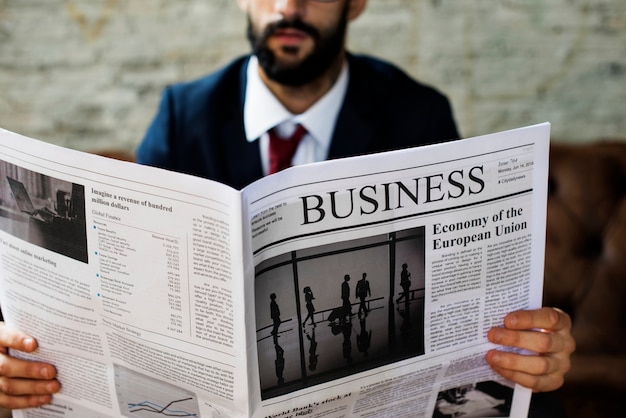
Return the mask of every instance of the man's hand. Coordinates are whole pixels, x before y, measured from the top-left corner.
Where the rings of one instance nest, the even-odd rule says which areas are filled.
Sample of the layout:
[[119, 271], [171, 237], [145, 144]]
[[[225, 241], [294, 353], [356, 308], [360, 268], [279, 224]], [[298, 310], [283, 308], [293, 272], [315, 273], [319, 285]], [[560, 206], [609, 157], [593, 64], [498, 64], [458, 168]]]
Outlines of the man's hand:
[[8, 348], [32, 353], [37, 347], [37, 341], [29, 336], [0, 322], [0, 407], [15, 409], [41, 406], [48, 403], [52, 400], [52, 395], [60, 390], [60, 385], [56, 378], [56, 369], [50, 364], [20, 360], [10, 356], [8, 352]]
[[524, 355], [494, 350], [489, 351], [486, 356], [487, 361], [494, 370], [505, 378], [529, 388], [536, 392], [542, 392], [556, 390], [563, 384], [565, 373], [570, 369], [570, 355], [575, 349], [575, 342], [571, 334], [571, 320], [568, 314], [556, 308], [543, 308], [535, 310], [519, 311], [508, 314], [504, 320], [504, 327], [492, 328], [488, 333], [488, 340], [499, 345], [521, 348], [536, 353]]

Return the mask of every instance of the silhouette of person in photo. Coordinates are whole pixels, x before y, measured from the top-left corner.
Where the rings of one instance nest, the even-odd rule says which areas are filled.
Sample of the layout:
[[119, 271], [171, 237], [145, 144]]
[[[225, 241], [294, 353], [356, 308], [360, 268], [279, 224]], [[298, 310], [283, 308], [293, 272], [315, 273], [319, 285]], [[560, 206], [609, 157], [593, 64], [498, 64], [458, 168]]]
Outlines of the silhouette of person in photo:
[[309, 348], [309, 359], [308, 366], [310, 371], [315, 371], [318, 361], [318, 356], [316, 352], [317, 344], [315, 334], [315, 329], [314, 327], [311, 333], [312, 334], [306, 333], [306, 336], [310, 343]]
[[276, 357], [275, 362], [275, 368], [277, 379], [278, 384], [280, 385], [284, 383], [284, 379], [283, 375], [285, 364], [284, 353], [284, 349], [276, 343], [275, 344]]
[[[400, 274], [401, 278], [400, 281], [400, 285], [403, 290], [401, 296], [395, 302], [399, 304], [403, 300], [405, 304], [405, 312], [408, 308], [409, 300], [409, 295], [411, 283], [411, 275], [408, 270], [408, 266], [406, 262], [402, 266], [402, 270]], [[398, 305], [398, 311], [400, 308]]]
[[350, 288], [349, 283], [350, 277], [347, 273], [344, 277], [344, 280], [341, 286], [341, 298], [343, 302], [342, 307], [343, 314], [342, 321], [350, 320], [352, 313], [351, 309], [350, 294]]
[[310, 287], [306, 286], [303, 291], [305, 296], [305, 300], [307, 312], [307, 316], [302, 324], [303, 328], [309, 318], [314, 328], [316, 325], [314, 318], [315, 309], [312, 300], [315, 299], [312, 291]]
[[360, 321], [360, 331], [357, 337], [357, 347], [359, 352], [363, 353], [367, 358], [369, 349], [371, 345], [371, 330], [368, 331], [366, 328], [366, 319], [362, 318]]
[[270, 296], [271, 301], [270, 304], [270, 315], [273, 322], [273, 328], [271, 334], [276, 342], [278, 335], [278, 329], [281, 323], [280, 314], [280, 310], [278, 305], [276, 301], [276, 294], [272, 293]]
[[363, 312], [366, 317], [369, 311], [366, 305], [366, 297], [371, 296], [371, 292], [369, 282], [366, 278], [367, 274], [364, 272], [361, 279], [357, 282], [356, 291], [356, 296], [360, 301], [358, 313], [360, 319]]
[[342, 325], [342, 329], [343, 339], [342, 348], [343, 356], [346, 361], [346, 365], [351, 365], [353, 361], [352, 356], [352, 343], [351, 339], [352, 327], [352, 322], [346, 322]]

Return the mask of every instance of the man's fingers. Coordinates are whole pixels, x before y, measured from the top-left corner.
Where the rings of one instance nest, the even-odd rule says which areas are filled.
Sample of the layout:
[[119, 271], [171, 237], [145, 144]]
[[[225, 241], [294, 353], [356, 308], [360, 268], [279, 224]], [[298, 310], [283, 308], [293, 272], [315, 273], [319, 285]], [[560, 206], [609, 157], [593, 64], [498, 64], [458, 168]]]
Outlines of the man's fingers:
[[535, 392], [543, 392], [555, 390], [563, 385], [564, 379], [562, 374], [543, 375], [539, 376], [526, 373], [520, 371], [500, 368], [496, 366], [492, 366], [493, 370], [510, 381], [517, 383], [534, 391]]
[[20, 351], [31, 352], [37, 348], [37, 343], [35, 339], [11, 327], [4, 325], [4, 323], [0, 323], [0, 352], [5, 353], [7, 352], [6, 348], [15, 349]]
[[524, 355], [507, 352], [503, 352], [496, 350], [492, 350], [487, 353], [486, 360], [493, 370], [505, 378], [529, 388], [536, 392], [551, 391], [560, 387], [564, 381], [564, 375], [569, 369], [570, 365], [569, 358], [563, 359], [552, 356]]
[[492, 328], [487, 334], [489, 341], [500, 345], [514, 347], [532, 351], [539, 354], [559, 353], [569, 356], [575, 349], [576, 344], [570, 333], [571, 325], [570, 316], [561, 311], [550, 307], [531, 311], [518, 311], [505, 316], [505, 328]]
[[542, 329], [549, 330], [555, 332], [562, 330], [569, 330], [571, 327], [571, 320], [569, 316], [558, 308], [551, 308], [545, 307], [540, 309], [516, 311], [509, 314], [505, 317], [504, 322], [505, 327], [509, 329], [519, 330]]
[[6, 395], [0, 392], [0, 406], [10, 409], [17, 409], [38, 407], [49, 403], [53, 400], [51, 395], [41, 395], [19, 396], [14, 396]]
[[11, 409], [15, 409], [40, 406], [49, 403], [52, 399], [51, 395], [60, 391], [60, 383], [55, 379], [56, 375], [56, 370], [54, 366], [44, 363], [27, 361], [15, 358], [6, 354], [0, 353], [0, 406]]
[[501, 345], [523, 349], [542, 354], [567, 352], [568, 354], [572, 352], [569, 347], [569, 339], [566, 339], [557, 334], [548, 332], [530, 331], [515, 331], [503, 328], [492, 328], [488, 333], [488, 340], [493, 343]]
[[570, 367], [569, 359], [564, 359], [552, 356], [530, 355], [526, 355], [496, 350], [492, 350], [487, 353], [486, 360], [493, 367], [537, 376], [550, 375], [557, 373], [563, 375]]
[[[2, 376], [0, 369], [0, 406], [11, 409], [15, 409], [37, 407], [49, 403], [52, 399], [52, 394], [59, 392], [60, 388], [60, 383], [56, 380], [38, 380], [43, 378], [48, 379], [49, 375], [56, 376], [56, 372], [52, 366], [41, 363], [33, 363], [27, 362], [13, 358], [9, 358], [5, 355], [0, 355], [0, 361], [9, 366], [4, 369], [9, 371]], [[35, 379], [23, 378], [12, 378], [7, 376], [13, 374], [36, 377]]]
[[37, 379], [48, 380], [56, 378], [56, 368], [48, 363], [30, 361], [18, 359], [4, 354], [0, 354], [0, 378], [6, 377], [9, 378], [18, 378]]
[[60, 390], [60, 383], [56, 380], [38, 380], [20, 379], [1, 377], [0, 380], [0, 394], [7, 396], [18, 397], [24, 395], [50, 395], [56, 393]]
[[505, 378], [537, 391], [548, 391], [558, 389], [563, 383], [565, 374], [571, 366], [570, 355], [575, 349], [575, 341], [571, 335], [571, 319], [567, 314], [557, 308], [541, 308], [543, 309], [518, 311], [507, 315], [504, 321], [504, 327], [490, 329], [487, 336], [490, 342], [504, 346], [513, 347], [535, 353], [531, 355], [514, 352], [493, 350], [489, 351], [486, 357], [487, 361], [494, 370]]

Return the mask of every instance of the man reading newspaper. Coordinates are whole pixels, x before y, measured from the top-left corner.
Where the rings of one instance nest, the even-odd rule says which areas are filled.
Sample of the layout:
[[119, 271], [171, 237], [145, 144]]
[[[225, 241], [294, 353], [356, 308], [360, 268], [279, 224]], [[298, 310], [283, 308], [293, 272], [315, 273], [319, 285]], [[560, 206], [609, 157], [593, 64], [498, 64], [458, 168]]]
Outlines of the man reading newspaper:
[[[167, 88], [156, 117], [138, 151], [138, 162], [209, 178], [240, 188], [280, 168], [274, 160], [282, 153], [294, 165], [329, 159], [458, 139], [458, 135], [447, 99], [434, 89], [418, 83], [393, 66], [374, 58], [352, 55], [346, 51], [345, 41], [348, 23], [359, 16], [366, 7], [367, 0], [237, 0], [248, 19], [248, 34], [253, 53], [237, 60], [205, 78]], [[497, 373], [536, 392], [551, 391], [561, 387], [575, 343], [570, 333], [570, 317], [559, 309], [543, 308], [535, 310], [512, 312], [503, 319], [503, 326], [491, 329], [487, 335], [491, 342], [530, 351], [536, 355], [523, 355], [507, 351], [492, 350], [485, 359]], [[0, 324], [0, 406], [10, 408], [36, 407], [50, 402], [63, 383], [57, 380], [54, 365], [19, 360], [10, 356], [9, 349], [31, 352], [37, 348], [37, 338]], [[285, 139], [298, 132], [292, 156], [283, 150]]]

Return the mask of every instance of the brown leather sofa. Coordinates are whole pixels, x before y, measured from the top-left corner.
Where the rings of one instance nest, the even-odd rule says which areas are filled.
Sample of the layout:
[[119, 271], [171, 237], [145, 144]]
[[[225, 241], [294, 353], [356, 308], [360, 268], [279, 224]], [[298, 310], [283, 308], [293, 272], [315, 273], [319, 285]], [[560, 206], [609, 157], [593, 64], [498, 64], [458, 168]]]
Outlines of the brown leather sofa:
[[544, 294], [544, 305], [560, 307], [571, 315], [573, 322], [572, 332], [577, 342], [577, 348], [572, 358], [572, 366], [563, 388], [557, 391], [568, 418], [584, 418], [625, 416], [623, 399], [626, 394], [626, 142], [605, 142], [584, 145], [567, 145], [553, 143], [551, 147]]

